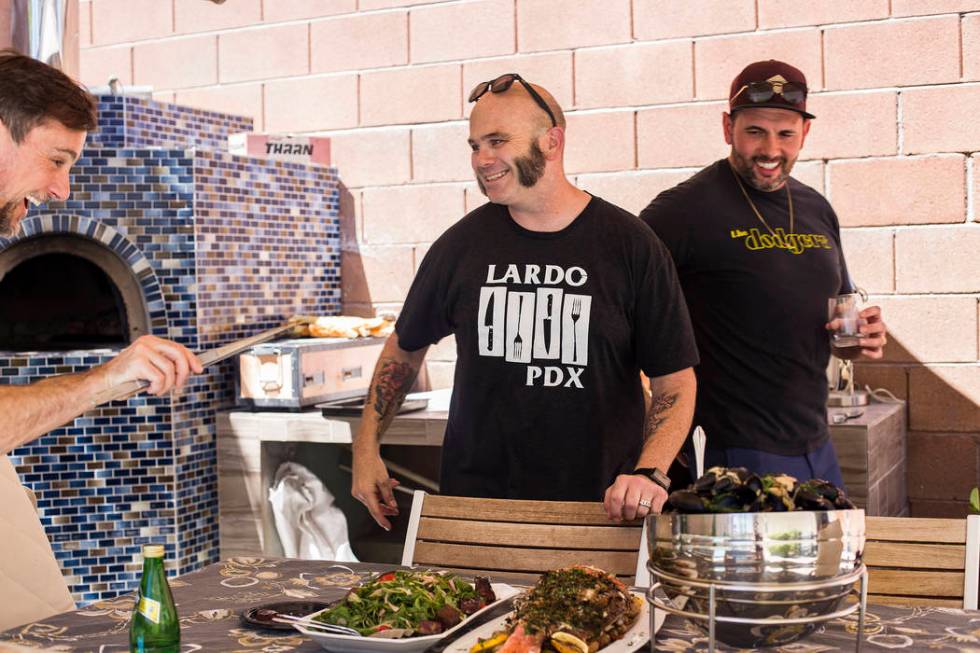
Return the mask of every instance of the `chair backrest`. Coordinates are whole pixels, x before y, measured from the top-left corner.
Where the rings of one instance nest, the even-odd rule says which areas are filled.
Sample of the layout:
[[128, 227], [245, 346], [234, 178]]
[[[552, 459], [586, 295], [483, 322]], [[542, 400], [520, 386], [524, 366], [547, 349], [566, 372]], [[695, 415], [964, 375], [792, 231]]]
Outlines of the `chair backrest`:
[[505, 573], [509, 577], [533, 581], [546, 570], [577, 564], [592, 565], [614, 574], [625, 582], [643, 587], [649, 584], [645, 535], [642, 522], [616, 523], [608, 519], [601, 503], [487, 499], [433, 495], [416, 490], [401, 564], [408, 566], [435, 565], [471, 574]]
[[866, 541], [864, 561], [869, 570], [869, 600], [878, 603], [906, 605], [937, 605], [976, 609], [978, 604], [978, 576], [980, 572], [980, 515], [972, 515], [965, 519], [866, 517]]

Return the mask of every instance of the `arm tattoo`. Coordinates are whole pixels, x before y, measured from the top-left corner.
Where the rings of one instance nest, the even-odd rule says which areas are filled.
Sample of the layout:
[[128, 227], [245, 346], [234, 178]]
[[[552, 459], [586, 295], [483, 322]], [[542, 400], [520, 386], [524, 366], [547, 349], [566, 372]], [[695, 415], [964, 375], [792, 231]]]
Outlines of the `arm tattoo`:
[[404, 400], [409, 389], [413, 384], [418, 371], [412, 368], [410, 364], [392, 359], [384, 359], [379, 362], [378, 370], [374, 379], [374, 400], [373, 405], [378, 417], [378, 426], [376, 434], [380, 441], [381, 434], [387, 429]]
[[676, 402], [678, 397], [676, 393], [671, 394], [663, 393], [652, 397], [651, 404], [646, 420], [645, 439], [653, 436], [667, 418], [670, 410]]

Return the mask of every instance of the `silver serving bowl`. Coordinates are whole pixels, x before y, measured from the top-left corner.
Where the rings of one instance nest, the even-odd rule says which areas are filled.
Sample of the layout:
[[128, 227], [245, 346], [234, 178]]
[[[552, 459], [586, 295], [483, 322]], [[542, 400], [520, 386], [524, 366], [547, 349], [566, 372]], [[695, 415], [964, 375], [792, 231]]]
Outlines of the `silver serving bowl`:
[[[716, 615], [757, 620], [774, 619], [773, 625], [716, 622], [715, 636], [726, 644], [743, 647], [770, 646], [795, 641], [813, 630], [817, 624], [779, 624], [779, 619], [828, 615], [838, 610], [854, 582], [854, 573], [861, 563], [865, 540], [864, 511], [856, 510], [705, 514], [675, 514], [647, 516], [649, 566], [654, 582], [659, 581], [668, 597], [687, 611], [705, 615], [709, 613], [709, 586], [714, 586], [716, 594]], [[793, 587], [841, 578], [841, 583], [828, 582], [818, 589]], [[707, 620], [692, 620], [706, 630]]]

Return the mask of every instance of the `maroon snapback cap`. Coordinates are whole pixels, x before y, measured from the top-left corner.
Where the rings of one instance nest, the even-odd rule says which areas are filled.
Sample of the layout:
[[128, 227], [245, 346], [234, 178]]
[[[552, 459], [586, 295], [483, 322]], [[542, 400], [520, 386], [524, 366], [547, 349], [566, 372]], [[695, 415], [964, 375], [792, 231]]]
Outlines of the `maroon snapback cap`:
[[815, 119], [814, 115], [806, 112], [806, 102], [807, 90], [806, 79], [802, 71], [784, 62], [771, 59], [750, 64], [738, 74], [732, 82], [729, 95], [729, 113], [746, 108], [779, 108], [797, 112], [809, 119]]

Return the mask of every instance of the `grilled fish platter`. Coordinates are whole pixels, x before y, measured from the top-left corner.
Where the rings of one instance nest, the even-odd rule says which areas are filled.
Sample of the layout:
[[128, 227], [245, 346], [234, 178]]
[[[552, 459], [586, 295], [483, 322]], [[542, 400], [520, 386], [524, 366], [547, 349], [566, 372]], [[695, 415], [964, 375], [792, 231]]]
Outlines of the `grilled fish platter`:
[[507, 629], [473, 646], [470, 653], [538, 653], [542, 651], [552, 651], [556, 653], [593, 653], [622, 637], [635, 623], [643, 605], [643, 599], [631, 593], [623, 583], [613, 576], [593, 567], [574, 566], [546, 572], [532, 589], [515, 600], [513, 612], [507, 623]]

